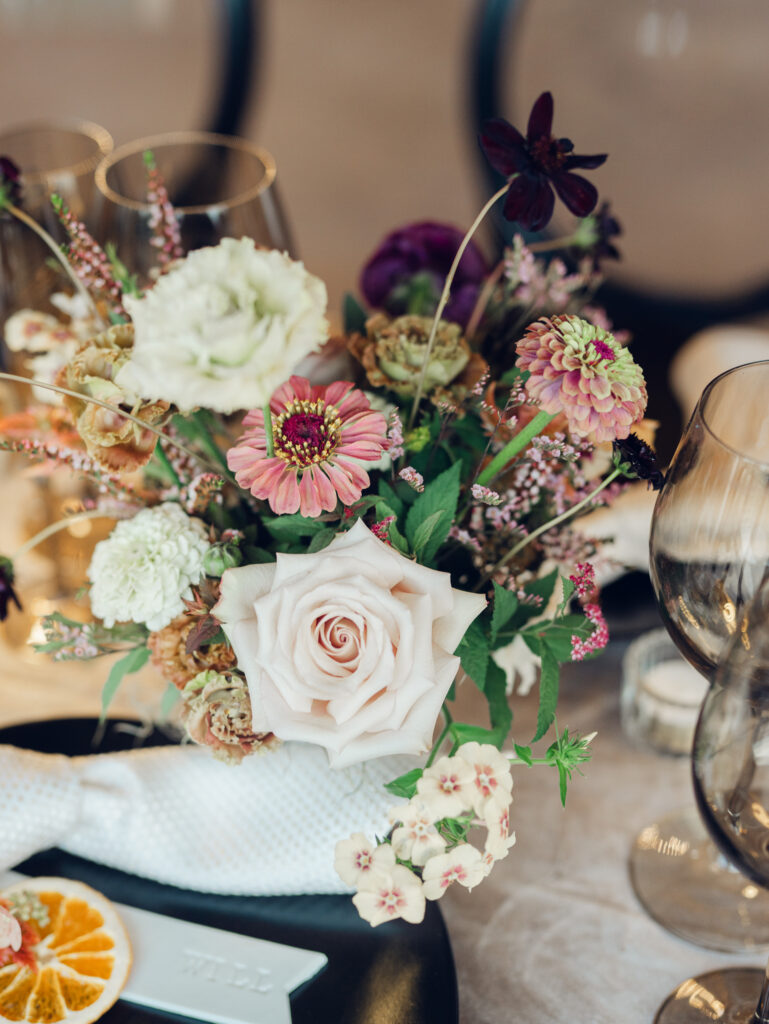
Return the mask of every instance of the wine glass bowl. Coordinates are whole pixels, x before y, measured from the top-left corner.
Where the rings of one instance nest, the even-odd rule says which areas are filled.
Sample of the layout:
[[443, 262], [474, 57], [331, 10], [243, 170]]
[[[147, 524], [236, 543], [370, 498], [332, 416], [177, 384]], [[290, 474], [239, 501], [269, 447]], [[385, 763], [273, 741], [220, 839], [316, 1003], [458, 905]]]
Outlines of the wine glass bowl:
[[[710, 835], [729, 862], [753, 883], [748, 889], [769, 887], [769, 574], [737, 621], [701, 710], [695, 734], [692, 755], [693, 780], [698, 807]], [[725, 968], [688, 980], [669, 996], [657, 1014], [656, 1024], [692, 1024], [717, 1018], [735, 1024], [767, 1024], [769, 1020], [769, 973], [759, 969]], [[709, 1003], [698, 996], [705, 990], [712, 997]], [[713, 1014], [713, 999], [718, 1003], [718, 1015]]]
[[[684, 433], [655, 506], [650, 539], [650, 574], [664, 622], [679, 651], [710, 681], [716, 665], [739, 628], [741, 614], [756, 593], [769, 566], [769, 420], [766, 396], [769, 392], [769, 360], [733, 368], [707, 385]], [[630, 855], [630, 877], [639, 900], [652, 917], [672, 932], [700, 945], [731, 953], [769, 945], [769, 893], [759, 891], [746, 897], [744, 879], [721, 856], [693, 811], [674, 813], [641, 831]], [[673, 858], [666, 853], [674, 846], [680, 853]]]
[[651, 578], [665, 623], [681, 652], [700, 672], [709, 677], [735, 628], [741, 611], [756, 592], [769, 561], [769, 420], [764, 416], [769, 385], [769, 360], [731, 369], [714, 380], [705, 389], [672, 462], [665, 485], [655, 507], [651, 536]]
[[95, 176], [99, 206], [97, 233], [100, 240], [114, 242], [121, 259], [131, 271], [145, 278], [154, 267], [154, 250], [150, 243], [152, 207], [147, 201], [147, 170], [144, 154], [150, 150], [165, 185], [180, 228], [182, 246], [185, 251], [216, 244], [224, 237], [251, 237], [257, 244], [293, 253], [293, 245], [277, 191], [275, 161], [267, 151], [239, 138], [204, 132], [184, 131], [142, 138], [118, 148], [98, 166]]

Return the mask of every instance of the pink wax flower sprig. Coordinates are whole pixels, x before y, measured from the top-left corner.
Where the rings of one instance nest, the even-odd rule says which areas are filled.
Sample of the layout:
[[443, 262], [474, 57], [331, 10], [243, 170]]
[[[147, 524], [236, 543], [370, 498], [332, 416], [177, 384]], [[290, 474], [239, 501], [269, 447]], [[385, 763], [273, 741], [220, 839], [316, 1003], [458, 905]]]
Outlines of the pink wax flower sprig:
[[147, 201], [150, 206], [149, 226], [153, 233], [149, 244], [158, 250], [157, 261], [162, 274], [174, 260], [184, 257], [179, 224], [173, 206], [170, 201], [167, 188], [155, 161], [154, 154], [150, 151], [146, 151], [143, 156], [147, 174]]
[[123, 288], [114, 276], [112, 266], [108, 256], [91, 235], [83, 223], [75, 218], [60, 196], [55, 194], [51, 196], [51, 203], [69, 238], [68, 260], [78, 278], [91, 296], [104, 298], [113, 312], [122, 317], [126, 317], [126, 312], [123, 306]]
[[305, 517], [317, 517], [324, 511], [333, 512], [339, 499], [348, 506], [356, 502], [369, 484], [369, 475], [356, 460], [376, 462], [386, 448], [387, 422], [383, 414], [372, 410], [368, 399], [349, 382], [339, 381], [326, 387], [312, 386], [306, 378], [294, 376], [274, 392], [269, 404], [270, 423], [265, 424], [265, 410], [254, 410], [246, 414], [243, 422], [244, 432], [227, 454], [227, 462], [239, 485], [258, 498], [266, 500], [277, 515], [298, 512]]

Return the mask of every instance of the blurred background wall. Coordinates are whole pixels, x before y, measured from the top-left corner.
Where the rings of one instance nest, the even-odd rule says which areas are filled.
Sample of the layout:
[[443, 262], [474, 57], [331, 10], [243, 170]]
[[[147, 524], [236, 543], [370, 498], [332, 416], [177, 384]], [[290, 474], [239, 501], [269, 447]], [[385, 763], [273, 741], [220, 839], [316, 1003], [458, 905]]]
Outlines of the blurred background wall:
[[[238, 132], [274, 153], [281, 191], [301, 257], [329, 286], [331, 310], [337, 317], [342, 294], [355, 286], [360, 266], [385, 232], [410, 220], [436, 218], [466, 227], [486, 194], [470, 111], [474, 75], [494, 65], [497, 109], [523, 128], [532, 100], [546, 87], [556, 96], [555, 132], [573, 137], [578, 152], [610, 152], [610, 160], [591, 176], [627, 229], [621, 242], [624, 258], [611, 277], [629, 291], [608, 302], [617, 325], [635, 330], [638, 359], [648, 367], [654, 390], [652, 413], [665, 419], [672, 401], [664, 386], [667, 361], [689, 332], [709, 322], [761, 317], [767, 306], [769, 194], [765, 181], [769, 155], [769, 65], [764, 56], [769, 38], [769, 4], [762, 0], [536, 0], [524, 4], [501, 0], [253, 0], [253, 79]], [[224, 0], [0, 0], [0, 130], [35, 117], [65, 115], [89, 118], [107, 127], [118, 143], [159, 131], [208, 126], [222, 69], [219, 35]], [[480, 17], [492, 18], [483, 53], [472, 52]], [[693, 318], [665, 305], [672, 297], [700, 310]]]

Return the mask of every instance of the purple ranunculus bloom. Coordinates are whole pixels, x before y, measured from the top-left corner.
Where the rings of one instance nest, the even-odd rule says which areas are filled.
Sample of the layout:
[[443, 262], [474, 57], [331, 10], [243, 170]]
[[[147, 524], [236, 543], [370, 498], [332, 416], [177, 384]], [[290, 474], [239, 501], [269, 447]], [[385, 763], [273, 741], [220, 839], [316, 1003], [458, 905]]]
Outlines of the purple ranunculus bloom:
[[567, 138], [556, 138], [552, 135], [553, 99], [549, 92], [544, 92], [537, 99], [531, 111], [525, 137], [503, 118], [492, 119], [485, 124], [479, 139], [482, 148], [493, 168], [510, 180], [502, 211], [506, 219], [517, 222], [524, 230], [540, 231], [550, 222], [554, 207], [553, 188], [569, 210], [577, 217], [584, 218], [595, 209], [598, 194], [593, 184], [580, 175], [574, 174], [573, 169], [595, 169], [606, 161], [606, 154], [578, 155], [573, 153], [573, 143]]
[[[361, 290], [369, 305], [397, 316], [407, 313], [428, 316], [435, 311], [446, 276], [463, 237], [463, 232], [449, 225], [432, 222], [421, 222], [408, 225], [389, 234], [364, 266], [360, 281]], [[478, 247], [470, 242], [459, 264], [448, 303], [443, 315], [445, 320], [465, 326], [472, 312], [481, 285], [488, 272], [487, 263]]]

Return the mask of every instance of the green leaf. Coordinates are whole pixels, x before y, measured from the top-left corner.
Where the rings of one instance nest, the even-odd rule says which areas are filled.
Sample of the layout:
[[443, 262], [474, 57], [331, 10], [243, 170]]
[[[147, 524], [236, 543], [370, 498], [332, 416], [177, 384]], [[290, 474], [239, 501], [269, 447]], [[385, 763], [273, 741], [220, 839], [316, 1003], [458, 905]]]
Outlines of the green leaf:
[[431, 539], [434, 533], [439, 529], [446, 512], [439, 510], [430, 515], [427, 519], [420, 523], [415, 532], [413, 540], [413, 546], [415, 554], [419, 558]]
[[530, 766], [532, 765], [532, 752], [530, 746], [522, 746], [514, 743], [514, 749], [517, 756], [525, 763]]
[[565, 766], [559, 762], [557, 766], [559, 777], [559, 789], [562, 806], [565, 806], [569, 776]]
[[389, 792], [396, 796], [404, 797], [410, 799], [415, 795], [418, 780], [422, 777], [423, 772], [423, 768], [416, 768], [409, 771], [388, 783], [383, 787]]
[[554, 720], [558, 697], [559, 683], [559, 665], [553, 654], [548, 648], [544, 646], [541, 657], [540, 698], [537, 720], [537, 729], [531, 742], [535, 742], [543, 737]]
[[[554, 621], [539, 623], [534, 627], [528, 627], [532, 632], [524, 631], [522, 634], [528, 645], [536, 654], [540, 654], [542, 645], [548, 648], [558, 662], [565, 663], [571, 661], [571, 638], [575, 635], [582, 639], [590, 635], [594, 627], [582, 614], [566, 615]], [[531, 641], [536, 641], [535, 647]]]
[[542, 644], [539, 635], [530, 633], [523, 632], [521, 634], [526, 644], [535, 656], [541, 657], [542, 649]]
[[460, 657], [462, 668], [482, 692], [486, 688], [486, 678], [490, 662], [489, 645], [481, 624], [475, 619], [469, 626], [454, 653]]
[[327, 528], [326, 522], [316, 519], [309, 519], [298, 513], [282, 516], [263, 522], [266, 528], [276, 541], [289, 542], [300, 538], [311, 537]]
[[[398, 518], [402, 515], [405, 509], [404, 503], [384, 477], [381, 477], [378, 482], [378, 492], [385, 504], [390, 510], [389, 514], [395, 514]], [[379, 513], [377, 510], [378, 517], [380, 518]], [[377, 504], [377, 509], [379, 508], [379, 504]]]
[[576, 585], [569, 577], [561, 576], [561, 579], [563, 594], [561, 606], [562, 610], [566, 608], [570, 600], [576, 589]]
[[388, 537], [393, 547], [397, 549], [402, 555], [409, 556], [411, 552], [409, 545], [406, 539], [400, 532], [395, 522], [388, 526]]
[[365, 333], [365, 326], [368, 315], [363, 307], [353, 295], [349, 292], [344, 295], [343, 302], [343, 316], [344, 330], [345, 334], [360, 333]]
[[496, 737], [492, 742], [497, 746], [501, 748], [507, 738], [512, 722], [513, 717], [506, 692], [507, 678], [506, 673], [493, 660], [489, 659], [486, 684], [484, 692], [488, 702], [490, 722]]
[[489, 743], [497, 746], [497, 734], [496, 730], [486, 728], [462, 723], [452, 723], [450, 730], [450, 734], [454, 740], [457, 746], [470, 742]]
[[306, 549], [307, 553], [313, 553], [322, 550], [331, 543], [336, 535], [336, 530], [330, 527], [328, 527], [317, 532], [311, 539]]
[[126, 675], [139, 671], [146, 663], [150, 655], [150, 650], [146, 646], [133, 648], [123, 657], [113, 664], [102, 690], [102, 709], [100, 721], [104, 722], [109, 707], [122, 681]]
[[494, 582], [494, 597], [491, 624], [491, 639], [492, 649], [494, 649], [499, 631], [505, 627], [517, 610], [519, 603], [517, 596], [510, 591]]
[[180, 692], [174, 684], [169, 683], [161, 699], [160, 710], [163, 718], [167, 719], [180, 699]]
[[432, 560], [448, 534], [456, 513], [459, 496], [459, 480], [461, 465], [458, 461], [427, 484], [424, 491], [417, 499], [409, 510], [406, 521], [405, 534], [414, 548], [417, 531], [422, 524], [437, 512], [441, 513], [436, 526], [432, 529], [429, 540], [422, 549], [422, 561], [428, 563]]

